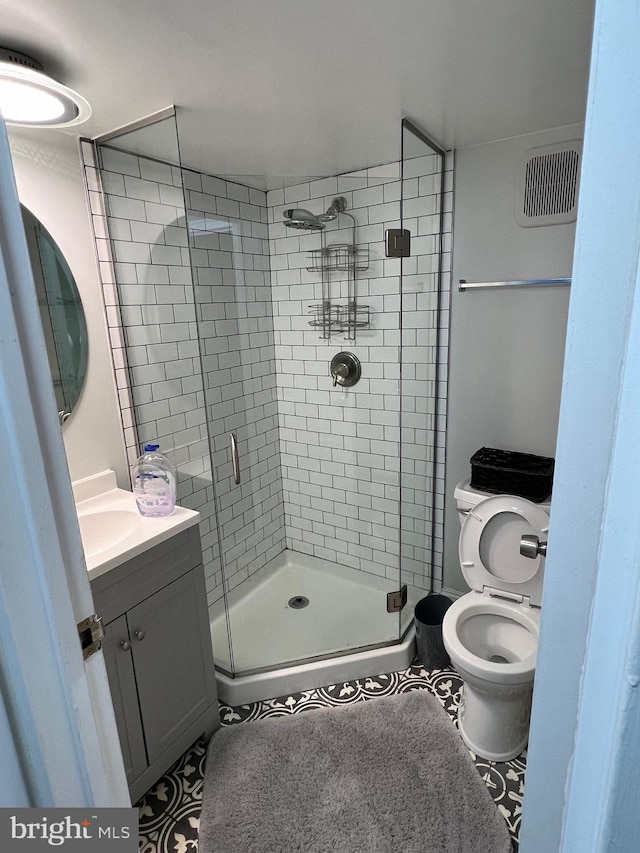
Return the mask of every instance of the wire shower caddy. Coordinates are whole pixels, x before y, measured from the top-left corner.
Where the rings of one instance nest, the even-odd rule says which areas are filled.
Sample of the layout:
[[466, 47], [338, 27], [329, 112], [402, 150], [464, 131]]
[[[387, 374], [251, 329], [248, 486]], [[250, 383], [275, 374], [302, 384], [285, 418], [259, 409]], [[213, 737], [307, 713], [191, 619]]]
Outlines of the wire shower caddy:
[[[370, 327], [370, 306], [358, 303], [356, 283], [358, 272], [367, 270], [369, 265], [369, 246], [358, 246], [355, 241], [356, 221], [352, 215], [341, 210], [339, 214], [349, 216], [352, 220], [353, 243], [327, 244], [325, 231], [321, 232], [321, 247], [310, 252], [308, 271], [321, 273], [321, 302], [308, 305], [310, 317], [309, 326], [321, 329], [320, 339], [330, 341], [332, 334], [345, 332], [344, 340], [355, 342], [357, 329], [364, 329]], [[347, 272], [347, 302], [333, 302], [331, 293], [332, 273]]]

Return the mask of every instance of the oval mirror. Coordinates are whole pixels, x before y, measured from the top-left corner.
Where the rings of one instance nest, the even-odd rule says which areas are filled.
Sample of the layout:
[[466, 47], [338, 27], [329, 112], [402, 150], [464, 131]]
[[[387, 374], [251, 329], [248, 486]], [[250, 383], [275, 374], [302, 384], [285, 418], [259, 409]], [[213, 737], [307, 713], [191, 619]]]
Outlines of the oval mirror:
[[61, 424], [68, 418], [79, 398], [86, 376], [88, 345], [86, 322], [79, 293], [74, 278], [62, 253], [54, 240], [42, 224], [28, 209], [21, 205], [23, 220], [37, 294], [49, 362]]

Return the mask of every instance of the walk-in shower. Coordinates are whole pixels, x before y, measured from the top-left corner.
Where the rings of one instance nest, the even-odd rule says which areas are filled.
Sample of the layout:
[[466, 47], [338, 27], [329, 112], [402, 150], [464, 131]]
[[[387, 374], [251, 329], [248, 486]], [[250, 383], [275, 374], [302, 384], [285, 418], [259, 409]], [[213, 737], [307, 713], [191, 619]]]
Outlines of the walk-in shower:
[[[264, 181], [232, 178], [195, 171], [180, 163], [175, 118], [98, 142], [95, 146], [109, 235], [96, 233], [104, 274], [112, 268], [117, 284], [108, 312], [131, 460], [143, 441], [157, 440], [178, 468], [178, 501], [198, 511], [215, 655], [221, 698], [234, 704], [406, 666], [413, 654], [411, 627], [414, 603], [440, 582], [443, 498], [444, 409], [449, 215], [444, 206], [444, 154], [417, 129], [403, 122], [401, 152], [386, 163], [319, 179], [294, 179], [265, 192]], [[387, 257], [385, 231], [393, 227], [412, 232], [411, 256]], [[337, 383], [331, 369], [347, 350], [360, 367], [357, 384]], [[89, 169], [89, 192], [99, 195]]]

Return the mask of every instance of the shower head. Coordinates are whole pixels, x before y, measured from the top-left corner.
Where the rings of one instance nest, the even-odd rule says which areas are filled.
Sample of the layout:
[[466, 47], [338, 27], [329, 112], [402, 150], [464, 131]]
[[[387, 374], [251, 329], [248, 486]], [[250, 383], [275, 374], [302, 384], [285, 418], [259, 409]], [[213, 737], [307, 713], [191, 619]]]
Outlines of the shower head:
[[284, 210], [283, 213], [285, 219], [284, 226], [294, 228], [300, 230], [322, 230], [325, 226], [319, 217], [305, 209], [298, 208]]
[[282, 212], [285, 218], [284, 226], [295, 228], [301, 230], [320, 230], [325, 228], [325, 223], [336, 219], [339, 213], [344, 212], [347, 206], [347, 200], [343, 197], [335, 197], [326, 212], [317, 215], [306, 209], [300, 208], [287, 209]]

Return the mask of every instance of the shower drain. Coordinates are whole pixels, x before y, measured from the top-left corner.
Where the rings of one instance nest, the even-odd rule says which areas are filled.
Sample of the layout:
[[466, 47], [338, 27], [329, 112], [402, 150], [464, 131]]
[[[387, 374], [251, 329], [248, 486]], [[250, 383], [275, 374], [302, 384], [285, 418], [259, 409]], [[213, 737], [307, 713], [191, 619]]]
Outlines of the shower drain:
[[304, 596], [295, 596], [290, 598], [288, 602], [288, 606], [294, 609], [301, 609], [305, 607], [309, 604], [309, 599]]

